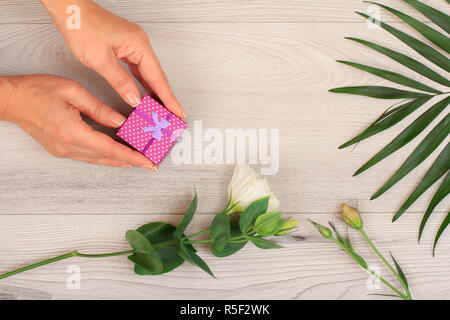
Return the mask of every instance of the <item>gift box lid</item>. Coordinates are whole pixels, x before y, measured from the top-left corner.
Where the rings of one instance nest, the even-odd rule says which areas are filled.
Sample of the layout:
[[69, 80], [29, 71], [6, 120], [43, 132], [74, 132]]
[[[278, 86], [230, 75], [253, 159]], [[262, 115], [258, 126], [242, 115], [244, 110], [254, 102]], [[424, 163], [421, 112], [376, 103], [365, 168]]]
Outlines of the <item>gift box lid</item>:
[[164, 159], [173, 146], [177, 139], [182, 133], [187, 126], [187, 123], [172, 113], [158, 102], [147, 95], [145, 95], [137, 107], [133, 111], [118, 131], [117, 135], [125, 141], [131, 146], [143, 154], [157, 165]]

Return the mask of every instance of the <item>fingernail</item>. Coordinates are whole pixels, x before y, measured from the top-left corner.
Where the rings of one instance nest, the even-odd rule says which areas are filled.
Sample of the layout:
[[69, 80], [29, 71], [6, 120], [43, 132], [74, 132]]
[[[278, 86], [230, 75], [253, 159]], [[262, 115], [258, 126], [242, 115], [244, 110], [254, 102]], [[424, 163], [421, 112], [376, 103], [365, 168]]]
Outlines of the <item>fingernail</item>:
[[129, 92], [125, 95], [125, 99], [128, 104], [134, 108], [140, 103], [140, 96], [134, 92]]
[[151, 165], [147, 165], [143, 168], [145, 168], [153, 172], [157, 172], [158, 170], [159, 169], [155, 166]]
[[115, 125], [120, 126], [125, 122], [126, 118], [122, 115], [119, 113], [114, 113], [111, 118], [111, 120]]
[[133, 167], [129, 164], [121, 164], [120, 167], [125, 168], [130, 168]]

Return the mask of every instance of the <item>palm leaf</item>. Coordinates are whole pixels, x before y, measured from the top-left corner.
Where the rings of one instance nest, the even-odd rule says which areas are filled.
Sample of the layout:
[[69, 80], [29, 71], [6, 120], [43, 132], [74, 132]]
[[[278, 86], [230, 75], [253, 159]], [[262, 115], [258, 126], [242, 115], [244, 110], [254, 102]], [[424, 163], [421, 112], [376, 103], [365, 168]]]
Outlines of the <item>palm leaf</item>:
[[439, 179], [447, 173], [450, 168], [450, 144], [449, 142], [433, 164], [417, 187], [403, 204], [394, 216], [393, 221], [397, 220], [425, 191]]
[[441, 185], [435, 194], [430, 202], [428, 207], [422, 219], [421, 224], [419, 230], [419, 235], [418, 240], [420, 241], [424, 228], [431, 214], [435, 208], [450, 192], [450, 175], [449, 172]]
[[365, 1], [365, 2], [374, 4], [379, 6], [385, 9], [395, 15], [413, 28], [420, 33], [426, 38], [437, 46], [444, 50], [448, 53], [450, 53], [450, 45], [449, 38], [441, 33], [430, 27], [424, 23], [410, 16], [390, 7], [375, 2], [369, 1]]
[[422, 3], [422, 2], [415, 0], [404, 0], [404, 1], [412, 6], [422, 13], [423, 15], [427, 17], [437, 25], [439, 26], [448, 33], [450, 34], [450, 16], [434, 8]]
[[[409, 91], [399, 88], [376, 86], [365, 86], [336, 88], [329, 91], [334, 92], [360, 95], [384, 99], [407, 99], [389, 108], [360, 134], [343, 144], [338, 148], [344, 148], [364, 140], [394, 126], [435, 97], [442, 97], [418, 117], [390, 142], [358, 169], [354, 175], [362, 173], [409, 143], [428, 127], [450, 104], [449, 92], [443, 92], [438, 88], [425, 84], [425, 79], [416, 80], [392, 71], [388, 68], [379, 68], [360, 63], [339, 60], [339, 62], [364, 71], [403, 86], [417, 90], [422, 92]], [[425, 59], [444, 70], [450, 73], [450, 60], [447, 55], [450, 51], [450, 17], [446, 14], [417, 0], [404, 0], [446, 32], [444, 33], [430, 25], [388, 6], [372, 1], [365, 1], [382, 7], [400, 19], [437, 47], [433, 47], [415, 37], [363, 13], [357, 12], [361, 16], [375, 23], [421, 55]], [[447, 175], [431, 200], [423, 217], [419, 230], [419, 240], [430, 216], [440, 202], [444, 200], [450, 192], [450, 144], [447, 140], [447, 145], [439, 155], [413, 191], [400, 207], [393, 219], [394, 221], [407, 211], [414, 202], [441, 177]], [[375, 199], [388, 190], [414, 169], [434, 152], [442, 142], [446, 140], [450, 132], [450, 113], [446, 113], [444, 117], [423, 139], [400, 167], [376, 193], [370, 199]], [[376, 43], [352, 37], [346, 37], [384, 55], [415, 72], [436, 83], [450, 87], [450, 81], [447, 74], [429, 67], [422, 62], [409, 56]], [[436, 235], [433, 250], [433, 255], [437, 243], [443, 232], [450, 223], [450, 213], [447, 214]]]
[[364, 40], [356, 38], [350, 37], [344, 38], [350, 40], [357, 42], [366, 46], [380, 53], [385, 55], [401, 64], [418, 73], [440, 84], [450, 87], [450, 81], [422, 63], [408, 56], [380, 45]]
[[373, 67], [357, 63], [346, 61], [338, 60], [337, 62], [341, 63], [363, 70], [380, 77], [396, 83], [410, 87], [416, 89], [432, 93], [443, 93], [436, 89], [430, 87], [419, 82], [397, 73], [386, 70]]
[[382, 86], [356, 86], [354, 87], [343, 87], [331, 89], [328, 91], [335, 93], [339, 93], [359, 95], [371, 97], [381, 99], [396, 99], [413, 98], [417, 98], [430, 97], [430, 95], [418, 92], [409, 91], [401, 90], [394, 88]]
[[447, 227], [450, 223], [450, 212], [449, 212], [438, 230], [437, 234], [436, 234], [433, 246], [433, 257], [435, 254], [435, 249], [438, 241], [443, 232]]
[[384, 113], [373, 123], [364, 131], [359, 135], [348, 141], [339, 147], [339, 149], [345, 148], [368, 138], [393, 126], [399, 122], [430, 100], [430, 98], [422, 98], [409, 101], [391, 110]]
[[372, 22], [375, 23], [396, 37], [414, 50], [433, 63], [439, 67], [450, 73], [450, 60], [443, 54], [427, 44], [397, 29], [381, 21], [360, 12], [356, 13], [368, 19]]
[[371, 198], [371, 200], [375, 199], [381, 195], [389, 189], [405, 176], [427, 158], [442, 142], [446, 138], [450, 132], [450, 112], [422, 141], [411, 154], [401, 167], [397, 171]]
[[447, 98], [437, 103], [431, 107], [420, 116], [397, 136], [393, 140], [374, 156], [362, 166], [354, 173], [354, 176], [358, 175], [371, 167], [393, 153], [407, 144], [411, 141], [425, 129], [447, 106], [450, 102], [450, 97]]

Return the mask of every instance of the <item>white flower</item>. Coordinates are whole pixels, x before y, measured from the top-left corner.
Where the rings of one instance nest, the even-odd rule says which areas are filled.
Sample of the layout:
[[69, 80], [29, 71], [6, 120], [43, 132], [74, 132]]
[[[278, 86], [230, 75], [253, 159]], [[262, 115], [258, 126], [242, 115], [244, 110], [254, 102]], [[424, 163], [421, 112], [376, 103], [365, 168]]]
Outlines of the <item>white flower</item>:
[[279, 211], [279, 201], [275, 195], [273, 194], [267, 181], [259, 176], [249, 165], [236, 165], [233, 175], [228, 188], [228, 196], [231, 197], [230, 206], [236, 204], [229, 213], [236, 212], [242, 212], [250, 204], [254, 201], [266, 197], [270, 197], [267, 212]]

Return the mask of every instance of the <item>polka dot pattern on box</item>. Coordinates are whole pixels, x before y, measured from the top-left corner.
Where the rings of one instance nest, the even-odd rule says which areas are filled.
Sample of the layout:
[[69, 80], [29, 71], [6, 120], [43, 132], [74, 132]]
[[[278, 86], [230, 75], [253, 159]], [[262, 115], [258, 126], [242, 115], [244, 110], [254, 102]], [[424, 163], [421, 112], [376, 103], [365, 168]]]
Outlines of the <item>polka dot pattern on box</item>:
[[[181, 135], [182, 131], [187, 127], [187, 123], [182, 120], [173, 114], [155, 100], [145, 94], [140, 103], [127, 119], [117, 133], [117, 135], [138, 151], [142, 153], [154, 163], [158, 165], [165, 157], [171, 149], [176, 141], [177, 137]], [[165, 123], [164, 118], [169, 122], [168, 126], [162, 125], [160, 137], [154, 133], [158, 124], [152, 120], [156, 118], [160, 125]]]

